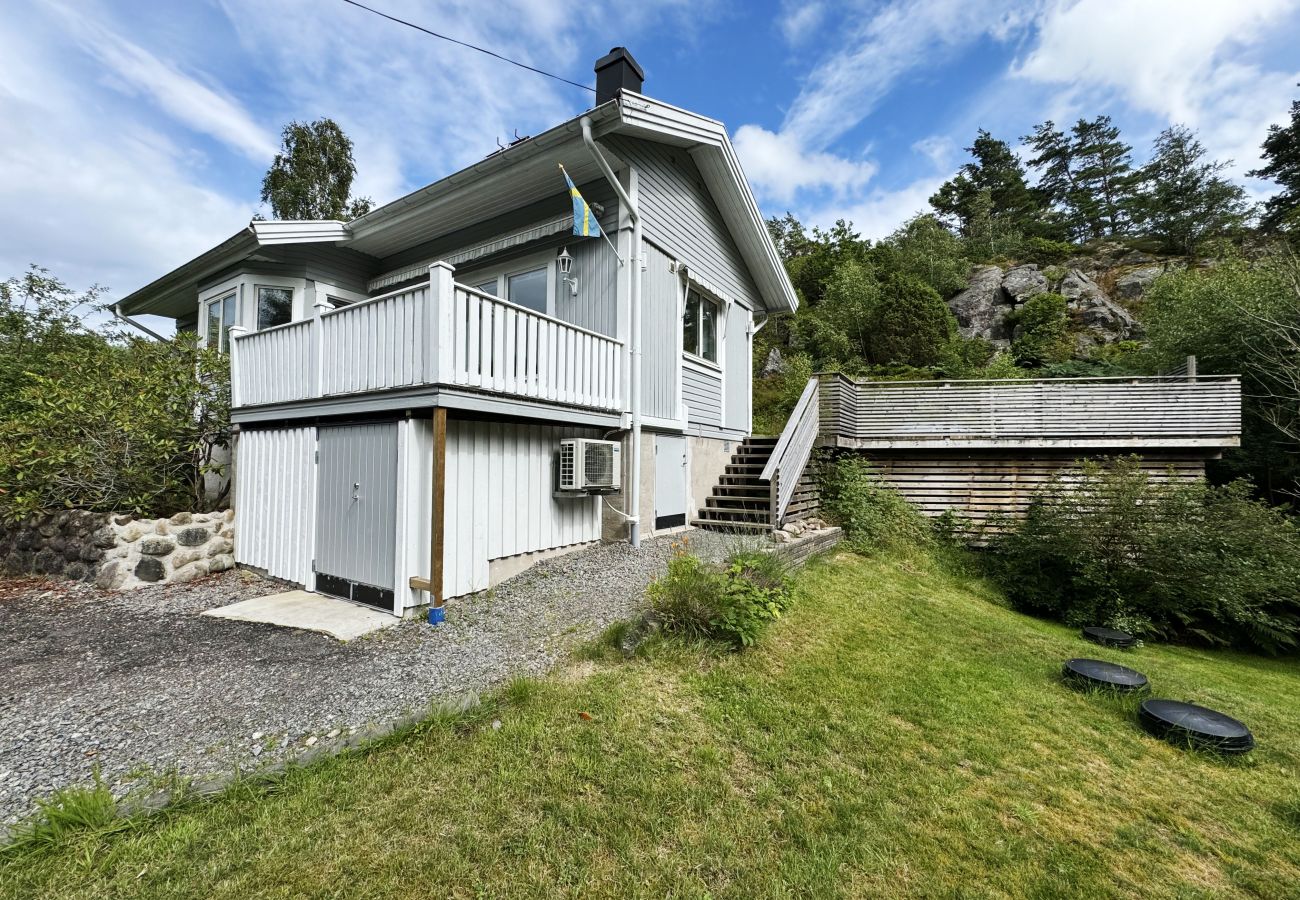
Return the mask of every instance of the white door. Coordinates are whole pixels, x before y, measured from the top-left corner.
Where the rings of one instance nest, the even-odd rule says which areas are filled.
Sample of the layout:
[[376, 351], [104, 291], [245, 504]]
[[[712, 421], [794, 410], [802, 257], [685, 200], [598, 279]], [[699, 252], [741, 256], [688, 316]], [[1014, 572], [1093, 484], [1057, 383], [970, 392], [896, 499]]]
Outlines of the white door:
[[654, 529], [659, 530], [686, 525], [688, 503], [686, 438], [682, 436], [666, 435], [655, 435], [655, 458]]

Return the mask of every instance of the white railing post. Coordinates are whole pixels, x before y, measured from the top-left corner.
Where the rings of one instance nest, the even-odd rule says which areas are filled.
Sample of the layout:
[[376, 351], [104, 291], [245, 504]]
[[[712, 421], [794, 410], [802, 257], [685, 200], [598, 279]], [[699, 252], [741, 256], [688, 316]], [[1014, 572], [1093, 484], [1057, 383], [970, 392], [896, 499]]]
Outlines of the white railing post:
[[429, 367], [426, 355], [426, 377], [432, 376], [432, 383], [445, 384], [453, 383], [454, 359], [454, 313], [455, 302], [454, 267], [445, 261], [437, 261], [429, 264], [428, 345], [427, 352], [433, 354], [433, 368]]
[[243, 393], [240, 383], [242, 375], [242, 367], [239, 353], [237, 349], [238, 339], [248, 333], [246, 328], [236, 325], [230, 327], [227, 332], [228, 345], [227, 350], [230, 364], [231, 408], [239, 407], [242, 403]]
[[309, 396], [315, 398], [323, 397], [325, 388], [324, 377], [325, 355], [324, 338], [324, 326], [321, 318], [322, 314], [331, 308], [328, 302], [318, 292], [316, 301], [313, 305], [313, 319], [308, 327], [311, 331], [310, 340], [315, 357]]

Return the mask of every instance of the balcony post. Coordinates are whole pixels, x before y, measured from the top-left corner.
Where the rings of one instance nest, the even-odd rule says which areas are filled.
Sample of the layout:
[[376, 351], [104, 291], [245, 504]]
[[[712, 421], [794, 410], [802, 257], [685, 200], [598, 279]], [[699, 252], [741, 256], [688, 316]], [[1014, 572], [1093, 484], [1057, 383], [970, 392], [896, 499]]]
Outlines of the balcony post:
[[313, 306], [313, 320], [310, 326], [315, 360], [311, 397], [319, 398], [324, 396], [324, 368], [325, 364], [324, 331], [323, 322], [321, 318], [322, 314], [331, 308], [327, 300], [319, 292]]
[[230, 366], [231, 405], [233, 409], [239, 407], [242, 401], [242, 392], [240, 386], [242, 371], [241, 361], [238, 347], [239, 339], [249, 332], [242, 326], [234, 325], [229, 328], [227, 332], [228, 345], [227, 350]]
[[432, 375], [432, 383], [443, 384], [454, 383], [454, 267], [445, 261], [436, 261], [429, 264], [429, 306], [427, 351], [432, 354], [433, 367], [431, 371], [426, 361], [426, 376]]

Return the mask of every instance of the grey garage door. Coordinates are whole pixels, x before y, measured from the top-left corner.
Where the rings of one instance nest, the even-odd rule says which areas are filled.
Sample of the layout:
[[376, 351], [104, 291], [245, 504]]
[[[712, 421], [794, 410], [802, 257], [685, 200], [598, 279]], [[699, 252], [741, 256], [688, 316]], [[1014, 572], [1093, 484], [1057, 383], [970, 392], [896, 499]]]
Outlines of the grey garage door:
[[397, 463], [397, 423], [323, 427], [319, 429], [316, 577], [316, 590], [392, 611], [394, 605]]

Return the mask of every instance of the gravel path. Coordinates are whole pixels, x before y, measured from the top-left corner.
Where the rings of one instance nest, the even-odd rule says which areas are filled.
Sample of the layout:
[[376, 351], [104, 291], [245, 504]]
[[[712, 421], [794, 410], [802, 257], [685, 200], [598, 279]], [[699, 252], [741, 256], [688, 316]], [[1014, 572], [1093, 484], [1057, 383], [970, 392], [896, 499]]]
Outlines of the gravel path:
[[[315, 633], [200, 616], [200, 611], [279, 590], [279, 586], [238, 570], [199, 582], [111, 594], [83, 585], [34, 581], [0, 582], [0, 824], [11, 824], [31, 809], [35, 800], [67, 785], [90, 783], [94, 766], [118, 796], [167, 773], [209, 777], [292, 758], [319, 741], [324, 746], [448, 700], [491, 689], [515, 675], [548, 671], [574, 643], [596, 636], [608, 623], [631, 616], [643, 602], [644, 586], [661, 571], [671, 551], [669, 538], [646, 541], [638, 553], [621, 543], [595, 547], [544, 562], [487, 593], [449, 603], [446, 623], [435, 628], [413, 620], [345, 645]], [[708, 548], [711, 537], [692, 532], [692, 541]]]

